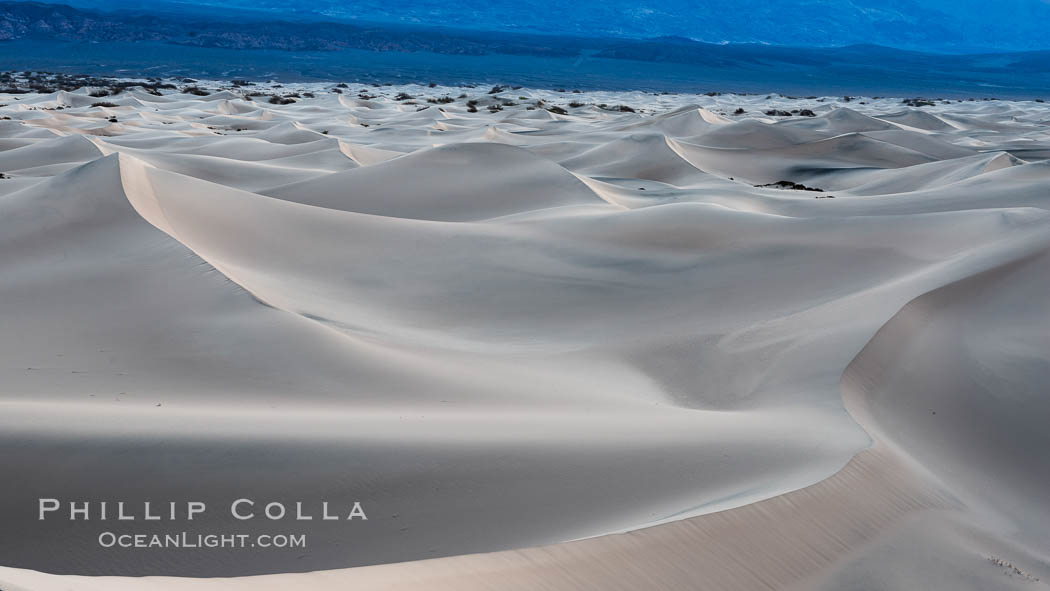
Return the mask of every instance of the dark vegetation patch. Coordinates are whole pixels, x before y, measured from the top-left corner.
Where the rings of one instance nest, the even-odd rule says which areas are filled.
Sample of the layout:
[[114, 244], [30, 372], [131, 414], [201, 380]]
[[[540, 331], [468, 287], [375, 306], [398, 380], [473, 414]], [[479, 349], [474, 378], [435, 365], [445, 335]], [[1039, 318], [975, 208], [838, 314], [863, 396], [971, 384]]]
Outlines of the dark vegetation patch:
[[31, 93], [46, 94], [62, 91], [71, 92], [84, 88], [93, 89], [88, 95], [95, 98], [116, 95], [133, 88], [139, 88], [152, 94], [160, 94], [159, 89], [175, 89], [174, 85], [162, 82], [160, 78], [153, 77], [143, 80], [123, 80], [79, 74], [70, 74], [41, 71], [27, 71], [19, 73], [11, 72], [0, 72], [0, 91], [12, 94], [27, 94]]
[[902, 101], [904, 105], [916, 108], [928, 106], [935, 106], [934, 102], [930, 100], [922, 98], [907, 98]]
[[790, 190], [808, 191], [819, 192], [824, 192], [823, 189], [812, 187], [808, 187], [803, 184], [784, 180], [773, 183], [763, 184], [754, 186], [761, 188], [772, 188]]

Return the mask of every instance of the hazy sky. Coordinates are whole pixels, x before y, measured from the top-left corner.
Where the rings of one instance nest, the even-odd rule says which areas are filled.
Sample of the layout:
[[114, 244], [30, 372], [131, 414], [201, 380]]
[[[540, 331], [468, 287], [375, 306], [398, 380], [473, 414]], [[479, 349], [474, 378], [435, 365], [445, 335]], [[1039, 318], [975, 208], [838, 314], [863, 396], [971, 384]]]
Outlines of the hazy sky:
[[[681, 36], [708, 42], [755, 42], [796, 45], [839, 45], [874, 43], [904, 48], [952, 51], [1050, 49], [1050, 4], [1045, 0], [575, 0], [566, 1], [468, 0], [170, 0], [168, 5], [216, 8], [221, 7], [261, 10], [274, 17], [380, 21], [490, 29], [628, 37]], [[74, 5], [124, 9], [135, 5], [157, 7], [162, 3], [142, 0], [65, 0]]]

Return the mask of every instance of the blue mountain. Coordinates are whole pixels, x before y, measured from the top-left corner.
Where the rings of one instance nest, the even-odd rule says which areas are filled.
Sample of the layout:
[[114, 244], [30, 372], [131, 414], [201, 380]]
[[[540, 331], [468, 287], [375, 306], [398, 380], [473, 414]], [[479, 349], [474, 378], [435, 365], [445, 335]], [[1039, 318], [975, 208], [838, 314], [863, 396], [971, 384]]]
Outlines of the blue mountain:
[[929, 51], [960, 52], [1050, 49], [1046, 27], [1050, 20], [1050, 0], [802, 0], [574, 0], [570, 1], [472, 0], [177, 0], [162, 2], [142, 0], [72, 0], [73, 5], [108, 10], [141, 9], [179, 11], [238, 10], [247, 18], [253, 13], [281, 19], [362, 21], [444, 26], [487, 30], [636, 38], [676, 36], [712, 43], [762, 43], [799, 46], [834, 46], [870, 44]]

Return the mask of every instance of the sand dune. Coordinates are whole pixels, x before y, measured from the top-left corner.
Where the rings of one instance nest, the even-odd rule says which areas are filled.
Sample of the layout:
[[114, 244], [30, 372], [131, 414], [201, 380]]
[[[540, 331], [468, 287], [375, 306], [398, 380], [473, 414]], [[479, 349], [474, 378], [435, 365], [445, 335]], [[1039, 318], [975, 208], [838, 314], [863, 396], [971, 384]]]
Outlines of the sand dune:
[[[0, 495], [0, 587], [3, 591], [282, 589], [1037, 589], [1050, 579], [1050, 470], [1046, 458], [1050, 336], [1050, 135], [1043, 103], [973, 101], [907, 110], [898, 100], [580, 93], [516, 89], [497, 94], [439, 87], [253, 86], [254, 91], [311, 93], [279, 106], [214, 82], [209, 96], [123, 92], [101, 107], [86, 91], [0, 97], [0, 219], [0, 356], [0, 472], [8, 484]], [[111, 523], [37, 519], [36, 499], [58, 495], [70, 500], [203, 501], [217, 509], [205, 522]], [[309, 547], [283, 550], [102, 548], [98, 533], [172, 531], [308, 534]], [[237, 520], [218, 509], [245, 494], [263, 500], [363, 503], [367, 522]], [[779, 181], [804, 184], [821, 192], [762, 186]], [[813, 110], [814, 117], [765, 115], [769, 111]]]

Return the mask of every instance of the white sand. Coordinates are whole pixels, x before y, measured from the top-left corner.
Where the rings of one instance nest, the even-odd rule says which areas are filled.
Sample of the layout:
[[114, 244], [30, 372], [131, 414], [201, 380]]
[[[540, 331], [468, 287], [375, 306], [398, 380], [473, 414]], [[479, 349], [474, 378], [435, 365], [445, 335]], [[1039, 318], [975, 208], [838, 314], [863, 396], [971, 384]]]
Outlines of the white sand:
[[[1050, 579], [1050, 396], [1050, 126], [1050, 109], [1039, 103], [978, 100], [907, 110], [898, 100], [584, 93], [353, 85], [340, 96], [317, 84], [276, 89], [317, 94], [280, 107], [224, 89], [206, 97], [134, 91], [100, 99], [78, 92], [0, 98], [0, 189], [0, 471], [6, 483], [0, 495], [0, 584], [3, 591], [281, 589], [1037, 589]], [[36, 519], [36, 498], [203, 500], [216, 507], [245, 493], [259, 499], [360, 500], [370, 510], [367, 524], [282, 523], [279, 529], [310, 534], [306, 551], [106, 551], [95, 542], [101, 526]], [[275, 524], [216, 515], [209, 529], [272, 532]], [[426, 98], [465, 93], [479, 102], [471, 114], [464, 99], [423, 109]], [[755, 187], [783, 180], [825, 189], [825, 193]], [[818, 117], [765, 117], [773, 109], [813, 109]], [[569, 109], [567, 116], [529, 107], [540, 99]], [[632, 105], [639, 113], [612, 112], [597, 103]], [[392, 100], [402, 90], [417, 97], [415, 106]], [[71, 575], [179, 575], [147, 579]]]

